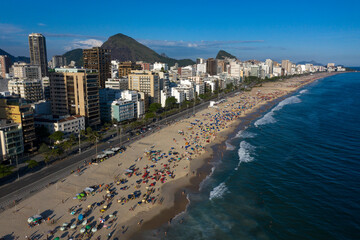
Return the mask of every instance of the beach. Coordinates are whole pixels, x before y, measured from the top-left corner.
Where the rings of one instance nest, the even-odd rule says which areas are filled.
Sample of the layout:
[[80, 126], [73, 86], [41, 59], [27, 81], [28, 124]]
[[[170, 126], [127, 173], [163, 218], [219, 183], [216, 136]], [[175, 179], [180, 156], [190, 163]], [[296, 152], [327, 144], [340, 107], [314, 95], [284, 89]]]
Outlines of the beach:
[[[229, 135], [249, 114], [253, 114], [264, 106], [270, 107], [273, 102], [296, 91], [303, 86], [317, 80], [337, 73], [318, 73], [318, 74], [296, 77], [275, 82], [267, 82], [249, 91], [239, 93], [212, 107], [199, 112], [194, 116], [158, 129], [156, 132], [129, 145], [124, 153], [118, 154], [98, 164], [84, 164], [80, 171], [72, 174], [0, 214], [0, 236], [6, 239], [25, 238], [36, 239], [75, 238], [86, 237], [86, 233], [94, 237], [127, 239], [134, 237], [140, 230], [153, 228], [168, 221], [180, 212], [185, 210], [187, 204], [186, 195], [183, 189], [191, 187], [197, 189], [200, 183], [212, 170], [208, 163], [213, 154], [212, 150], [214, 146], [224, 143]], [[39, 224], [29, 227], [27, 219], [39, 213], [45, 219]], [[80, 229], [85, 229], [85, 233], [80, 233]], [[87, 187], [93, 190], [84, 191]], [[80, 213], [84, 218], [79, 220]], [[159, 233], [162, 237], [167, 233]]]

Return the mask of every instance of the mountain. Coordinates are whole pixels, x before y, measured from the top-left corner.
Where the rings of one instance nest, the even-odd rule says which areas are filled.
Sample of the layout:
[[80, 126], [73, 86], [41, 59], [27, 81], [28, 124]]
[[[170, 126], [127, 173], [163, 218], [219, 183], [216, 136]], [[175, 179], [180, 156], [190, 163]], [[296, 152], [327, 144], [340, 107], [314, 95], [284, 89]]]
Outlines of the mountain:
[[223, 59], [228, 58], [237, 59], [236, 57], [229, 53], [223, 50], [220, 50], [217, 55], [216, 58], [217, 59]]
[[30, 59], [29, 57], [21, 56], [16, 57], [12, 55], [1, 49], [0, 50], [0, 55], [7, 55], [11, 58], [12, 62], [23, 62], [30, 63]]
[[120, 61], [143, 61], [152, 63], [157, 62], [161, 62], [166, 63], [170, 66], [176, 65], [174, 64], [177, 63], [181, 66], [185, 66], [195, 64], [195, 62], [190, 59], [186, 59], [178, 60], [168, 57], [164, 54], [160, 55], [153, 50], [142, 44], [138, 42], [132, 38], [120, 33], [110, 37], [107, 41], [103, 43], [102, 47], [111, 50], [112, 59], [117, 59]]
[[303, 61], [296, 63], [299, 64], [311, 64], [319, 66], [326, 66], [324, 64], [316, 62], [317, 61], [312, 60], [310, 61]]
[[[174, 66], [176, 62], [181, 66], [185, 66], [195, 64], [194, 60], [188, 59], [184, 59], [178, 60], [167, 57], [163, 52], [161, 55], [157, 53], [153, 50], [142, 44], [138, 42], [132, 38], [120, 33], [110, 37], [101, 47], [111, 50], [111, 58], [116, 59], [120, 61], [142, 61], [152, 63], [157, 62], [161, 62], [166, 63], [170, 66]], [[67, 58], [67, 62], [75, 61], [77, 66], [83, 66], [82, 49], [74, 49], [62, 55]]]
[[83, 66], [83, 49], [77, 48], [79, 49], [75, 49], [67, 52], [62, 56], [66, 57], [67, 62], [69, 65], [71, 61], [75, 61], [77, 63], [74, 65], [79, 66]]

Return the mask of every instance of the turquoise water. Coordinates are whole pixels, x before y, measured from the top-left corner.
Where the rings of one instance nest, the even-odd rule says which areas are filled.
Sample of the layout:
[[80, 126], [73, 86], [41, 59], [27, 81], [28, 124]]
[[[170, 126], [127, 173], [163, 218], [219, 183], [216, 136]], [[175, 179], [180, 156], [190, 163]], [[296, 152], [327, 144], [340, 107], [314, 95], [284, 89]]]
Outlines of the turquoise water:
[[214, 172], [202, 183], [200, 192], [189, 194], [190, 203], [186, 212], [176, 217], [170, 225], [164, 225], [161, 229], [159, 235], [154, 236], [156, 231], [148, 232], [149, 239], [165, 238], [164, 231], [168, 232], [165, 239], [336, 239], [360, 239], [360, 73], [346, 73], [318, 80], [278, 104], [271, 110], [256, 120], [246, 130], [235, 132], [227, 142], [227, 150], [217, 152], [213, 160]]

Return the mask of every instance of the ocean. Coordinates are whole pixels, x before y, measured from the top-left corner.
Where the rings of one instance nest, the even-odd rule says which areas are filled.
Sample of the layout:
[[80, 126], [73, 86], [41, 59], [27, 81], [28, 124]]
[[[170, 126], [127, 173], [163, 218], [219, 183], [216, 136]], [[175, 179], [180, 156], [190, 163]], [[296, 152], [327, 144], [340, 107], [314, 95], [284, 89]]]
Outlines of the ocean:
[[246, 129], [236, 130], [226, 142], [226, 149], [219, 148], [211, 162], [214, 166], [212, 174], [202, 182], [200, 192], [189, 194], [190, 203], [185, 211], [174, 218], [171, 224], [164, 224], [161, 229], [149, 231], [145, 234], [148, 239], [227, 239], [323, 239], [360, 239], [360, 73], [345, 73], [318, 80], [308, 85], [280, 102], [249, 125]]

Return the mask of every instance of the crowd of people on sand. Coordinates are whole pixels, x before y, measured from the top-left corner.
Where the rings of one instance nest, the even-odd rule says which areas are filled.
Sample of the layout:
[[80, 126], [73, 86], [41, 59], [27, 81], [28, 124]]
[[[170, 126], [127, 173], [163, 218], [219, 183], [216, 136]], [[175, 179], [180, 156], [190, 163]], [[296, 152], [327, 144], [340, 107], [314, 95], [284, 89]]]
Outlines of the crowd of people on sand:
[[[177, 135], [170, 135], [171, 149], [161, 149], [154, 145], [139, 154], [134, 160], [124, 159], [122, 166], [116, 165], [120, 168], [128, 164], [131, 165], [119, 175], [113, 177], [113, 181], [90, 186], [74, 196], [72, 201], [65, 200], [61, 203], [68, 206], [68, 211], [62, 218], [62, 223], [50, 216], [43, 219], [40, 223], [47, 223], [49, 231], [44, 236], [49, 240], [69, 239], [88, 239], [93, 238], [100, 239], [100, 235], [110, 238], [117, 230], [124, 234], [131, 226], [118, 226], [122, 221], [122, 212], [127, 211], [146, 210], [145, 206], [150, 207], [155, 204], [163, 204], [164, 198], [160, 191], [161, 186], [177, 176], [177, 170], [180, 165], [184, 169], [188, 169], [192, 160], [206, 151], [205, 146], [216, 139], [218, 133], [228, 128], [230, 123], [244, 115], [248, 111], [252, 110], [260, 103], [272, 100], [287, 93], [286, 91], [277, 89], [247, 93], [243, 92], [225, 101], [217, 108], [207, 109], [188, 119], [173, 124], [182, 128], [177, 130]], [[138, 225], [142, 225], [143, 219], [139, 219]], [[30, 224], [32, 228], [37, 226]]]

